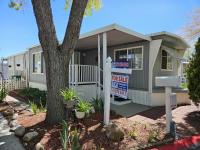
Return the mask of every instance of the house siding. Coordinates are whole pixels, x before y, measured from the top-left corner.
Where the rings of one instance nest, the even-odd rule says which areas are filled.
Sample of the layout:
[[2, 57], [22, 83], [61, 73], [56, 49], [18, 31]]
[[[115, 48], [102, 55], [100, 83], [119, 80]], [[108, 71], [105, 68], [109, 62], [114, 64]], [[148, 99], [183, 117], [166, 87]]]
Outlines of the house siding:
[[30, 70], [29, 68], [29, 76], [30, 74], [29, 79], [30, 82], [34, 82], [42, 84], [46, 84], [46, 74], [45, 67], [44, 58], [43, 61], [44, 65], [43, 68], [43, 72], [45, 72], [40, 74], [36, 73], [33, 73], [33, 54], [39, 52], [43, 51], [41, 50], [43, 49], [39, 46], [29, 49], [29, 62], [30, 60], [29, 66]]

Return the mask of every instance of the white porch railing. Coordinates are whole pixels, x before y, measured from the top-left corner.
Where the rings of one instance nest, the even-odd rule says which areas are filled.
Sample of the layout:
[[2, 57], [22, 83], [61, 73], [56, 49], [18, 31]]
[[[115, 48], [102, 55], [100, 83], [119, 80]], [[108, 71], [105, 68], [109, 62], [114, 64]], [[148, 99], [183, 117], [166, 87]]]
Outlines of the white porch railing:
[[98, 83], [98, 67], [93, 65], [70, 65], [69, 74], [69, 80], [70, 84], [74, 85], [83, 84], [87, 84]]

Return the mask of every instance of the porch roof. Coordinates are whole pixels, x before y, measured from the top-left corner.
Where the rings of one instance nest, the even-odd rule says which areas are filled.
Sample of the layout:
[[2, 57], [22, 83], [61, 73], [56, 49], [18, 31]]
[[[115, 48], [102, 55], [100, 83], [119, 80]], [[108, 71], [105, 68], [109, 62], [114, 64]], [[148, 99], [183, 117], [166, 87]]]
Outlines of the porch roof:
[[80, 37], [77, 44], [76, 49], [81, 50], [85, 50], [90, 49], [97, 48], [98, 42], [98, 35], [106, 32], [107, 34], [107, 46], [120, 45], [120, 44], [133, 42], [143, 40], [151, 41], [151, 38], [149, 37], [129, 29], [116, 24], [112, 24], [95, 30], [84, 34], [80, 35]]

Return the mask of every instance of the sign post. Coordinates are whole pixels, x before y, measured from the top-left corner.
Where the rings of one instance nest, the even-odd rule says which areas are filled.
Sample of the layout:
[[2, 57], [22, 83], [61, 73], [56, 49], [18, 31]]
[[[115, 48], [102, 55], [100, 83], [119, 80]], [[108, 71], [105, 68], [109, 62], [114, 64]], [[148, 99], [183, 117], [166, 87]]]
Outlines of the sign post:
[[112, 60], [109, 56], [106, 60], [105, 67], [105, 69], [104, 67], [106, 73], [105, 77], [104, 90], [104, 124], [107, 125], [109, 124], [110, 116], [110, 101], [111, 85], [111, 62]]

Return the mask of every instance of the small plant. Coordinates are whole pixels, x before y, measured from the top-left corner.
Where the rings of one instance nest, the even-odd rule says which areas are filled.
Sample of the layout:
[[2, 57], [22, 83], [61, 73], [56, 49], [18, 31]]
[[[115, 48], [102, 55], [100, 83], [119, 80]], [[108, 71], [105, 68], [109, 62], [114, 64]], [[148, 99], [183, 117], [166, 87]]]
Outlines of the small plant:
[[7, 94], [7, 92], [4, 86], [3, 85], [0, 89], [0, 103], [3, 102], [3, 101]]
[[76, 110], [79, 112], [83, 112], [87, 113], [90, 112], [90, 111], [92, 107], [91, 103], [84, 100], [79, 100], [78, 105], [77, 103]]
[[159, 134], [157, 130], [153, 130], [153, 129], [149, 131], [149, 132], [148, 142], [152, 143], [157, 141], [155, 140], [158, 139], [159, 135]]
[[71, 149], [74, 150], [80, 150], [79, 136], [79, 134], [76, 128], [72, 133], [71, 141], [72, 139], [71, 144]]
[[75, 92], [73, 91], [75, 90], [69, 89], [63, 89], [60, 91], [61, 97], [62, 95], [65, 101], [70, 101], [74, 100], [74, 99], [76, 96]]
[[31, 109], [35, 116], [37, 114], [38, 110], [39, 110], [37, 105], [33, 102], [29, 101], [29, 104]]
[[104, 108], [104, 104], [102, 98], [93, 98], [93, 102], [95, 110], [101, 112], [103, 112]]
[[131, 138], [136, 139], [138, 135], [135, 129], [134, 128], [131, 132], [130, 130], [128, 134]]
[[41, 112], [46, 112], [47, 110], [43, 105], [41, 100], [39, 110]]
[[67, 125], [66, 121], [63, 120], [62, 125], [62, 129], [60, 133], [61, 141], [61, 143], [63, 150], [67, 150], [68, 144], [69, 137], [68, 139], [69, 135], [68, 124]]

